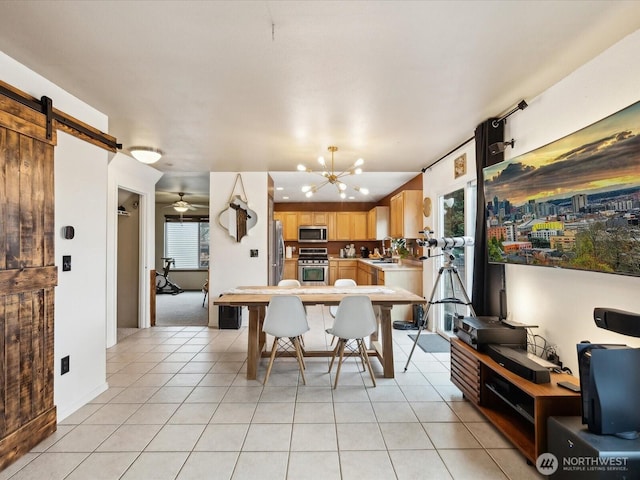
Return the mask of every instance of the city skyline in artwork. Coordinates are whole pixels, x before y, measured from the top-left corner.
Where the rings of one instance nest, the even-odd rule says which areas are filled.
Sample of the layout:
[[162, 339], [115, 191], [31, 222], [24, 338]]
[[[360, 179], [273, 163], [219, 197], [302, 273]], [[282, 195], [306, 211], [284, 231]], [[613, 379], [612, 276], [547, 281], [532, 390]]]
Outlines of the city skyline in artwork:
[[485, 193], [487, 200], [497, 197], [503, 199], [509, 195], [509, 201], [516, 206], [531, 200], [539, 201], [566, 198], [578, 193], [589, 195], [614, 190], [630, 188], [640, 188], [640, 101], [602, 120], [533, 151], [484, 169]]
[[491, 262], [541, 265], [636, 275], [640, 274], [640, 101], [585, 128], [535, 150], [484, 169], [483, 173], [489, 256]]

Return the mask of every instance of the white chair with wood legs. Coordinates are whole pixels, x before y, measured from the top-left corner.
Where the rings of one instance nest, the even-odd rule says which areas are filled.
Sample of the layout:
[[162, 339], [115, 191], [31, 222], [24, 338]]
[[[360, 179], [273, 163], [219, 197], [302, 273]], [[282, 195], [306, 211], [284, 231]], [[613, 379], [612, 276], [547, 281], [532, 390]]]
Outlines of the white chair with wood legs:
[[[265, 377], [264, 385], [267, 384], [276, 354], [280, 345], [280, 341], [289, 342], [293, 347], [295, 351], [303, 382], [306, 386], [306, 379], [304, 375], [304, 368], [303, 353], [300, 344], [299, 337], [309, 329], [306, 313], [304, 307], [300, 298], [292, 295], [279, 295], [273, 297], [269, 303], [263, 325], [262, 331], [275, 337], [272, 347], [270, 358]], [[286, 347], [287, 343], [283, 343], [282, 347]]]
[[[356, 281], [352, 279], [337, 279], [334, 283], [334, 287], [356, 287], [357, 285]], [[332, 317], [335, 318], [338, 306], [330, 306], [329, 310]], [[329, 345], [333, 345], [336, 337], [334, 335]], [[329, 328], [325, 330], [328, 334], [330, 329]]]
[[356, 340], [359, 355], [363, 363], [369, 371], [374, 388], [376, 385], [375, 378], [371, 366], [364, 341], [364, 338], [375, 332], [377, 327], [376, 318], [370, 298], [364, 295], [354, 295], [343, 298], [338, 307], [334, 324], [329, 333], [337, 337], [338, 341], [329, 368], [329, 374], [331, 371], [337, 354], [339, 357], [335, 381], [333, 389], [337, 387], [341, 366], [344, 360], [344, 352], [346, 344], [351, 340]]
[[[281, 287], [301, 287], [301, 283], [296, 279], [283, 279], [278, 282], [278, 286]], [[300, 339], [301, 346], [304, 347], [304, 337], [300, 335], [299, 341]], [[306, 306], [305, 308], [305, 313], [306, 311]], [[304, 360], [303, 363], [304, 365]]]

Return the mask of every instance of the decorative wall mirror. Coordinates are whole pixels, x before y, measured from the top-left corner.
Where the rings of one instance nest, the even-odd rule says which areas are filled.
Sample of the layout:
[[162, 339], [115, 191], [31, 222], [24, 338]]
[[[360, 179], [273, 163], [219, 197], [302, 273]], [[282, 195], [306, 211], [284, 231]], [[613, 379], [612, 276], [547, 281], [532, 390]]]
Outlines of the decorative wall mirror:
[[[249, 208], [241, 176], [238, 173], [228, 202], [226, 208], [221, 211], [218, 216], [218, 224], [224, 229], [228, 231], [229, 235], [239, 242], [247, 235], [249, 229], [256, 225], [257, 221], [257, 213]], [[235, 194], [235, 191], [239, 181], [242, 194]]]

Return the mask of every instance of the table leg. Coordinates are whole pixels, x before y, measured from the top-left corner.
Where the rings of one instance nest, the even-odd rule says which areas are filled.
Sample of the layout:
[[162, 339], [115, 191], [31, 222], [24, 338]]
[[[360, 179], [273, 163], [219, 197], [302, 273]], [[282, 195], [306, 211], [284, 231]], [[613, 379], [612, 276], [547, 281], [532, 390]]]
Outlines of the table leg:
[[246, 378], [250, 380], [255, 380], [257, 376], [258, 365], [260, 360], [261, 354], [260, 343], [261, 323], [260, 319], [261, 315], [261, 308], [257, 306], [248, 306], [249, 314], [248, 337], [247, 360], [247, 369]]
[[382, 335], [382, 361], [384, 377], [387, 378], [394, 378], [394, 361], [393, 352], [392, 329], [391, 313], [392, 305], [381, 305], [380, 308], [381, 312], [380, 319], [381, 324], [380, 327]]
[[378, 341], [380, 328], [381, 318], [381, 313], [380, 306], [376, 305], [373, 306], [376, 319], [376, 328], [375, 332], [370, 335], [371, 342], [372, 341]]

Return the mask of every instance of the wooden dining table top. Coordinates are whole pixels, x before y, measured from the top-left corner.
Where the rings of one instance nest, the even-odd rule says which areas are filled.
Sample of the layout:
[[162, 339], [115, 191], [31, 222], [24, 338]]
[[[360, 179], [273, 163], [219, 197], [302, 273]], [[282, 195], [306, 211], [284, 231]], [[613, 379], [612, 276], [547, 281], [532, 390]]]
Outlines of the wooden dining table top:
[[398, 287], [370, 285], [362, 285], [353, 287], [318, 286], [298, 287], [266, 286], [242, 286], [225, 291], [222, 295], [213, 301], [215, 305], [238, 306], [266, 306], [274, 295], [294, 295], [299, 296], [305, 305], [314, 305], [318, 304], [329, 305], [338, 305], [341, 299], [348, 295], [368, 295], [374, 305], [401, 305], [427, 303], [423, 297]]

